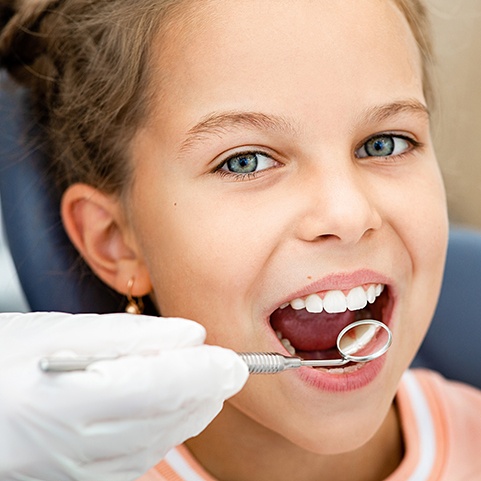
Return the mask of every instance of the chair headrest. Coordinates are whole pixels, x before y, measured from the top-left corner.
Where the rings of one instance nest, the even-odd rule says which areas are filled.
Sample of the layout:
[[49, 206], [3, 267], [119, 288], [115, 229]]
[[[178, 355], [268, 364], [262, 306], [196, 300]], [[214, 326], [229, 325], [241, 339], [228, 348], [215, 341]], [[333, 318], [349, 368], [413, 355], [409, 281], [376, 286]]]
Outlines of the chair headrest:
[[440, 297], [432, 323], [414, 362], [414, 366], [430, 368], [440, 372], [446, 377], [462, 381], [481, 388], [481, 358], [479, 349], [481, 337], [481, 231], [454, 226], [450, 230], [450, 234], [445, 272]]
[[34, 125], [27, 95], [23, 88], [2, 88], [0, 92], [0, 189], [5, 230], [13, 260], [24, 292], [31, 309], [36, 311], [95, 312], [100, 313], [121, 311], [125, 303], [122, 297], [100, 281], [84, 263], [64, 232], [59, 213], [59, 196], [46, 173], [46, 158], [39, 148], [36, 139], [41, 138], [41, 132]]

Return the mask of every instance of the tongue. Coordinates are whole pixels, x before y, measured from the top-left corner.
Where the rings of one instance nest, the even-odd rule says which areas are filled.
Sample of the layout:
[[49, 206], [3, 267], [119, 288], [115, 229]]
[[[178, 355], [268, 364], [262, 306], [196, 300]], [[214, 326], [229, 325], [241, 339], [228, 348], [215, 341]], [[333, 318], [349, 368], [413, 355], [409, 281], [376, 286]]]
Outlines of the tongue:
[[283, 337], [288, 339], [293, 347], [298, 351], [321, 351], [330, 349], [335, 347], [338, 334], [346, 326], [355, 321], [355, 313], [348, 310], [342, 313], [333, 314], [324, 312], [320, 313], [310, 313], [304, 309], [297, 311], [288, 306], [283, 309], [277, 309], [271, 316], [271, 324], [274, 330], [282, 333]]

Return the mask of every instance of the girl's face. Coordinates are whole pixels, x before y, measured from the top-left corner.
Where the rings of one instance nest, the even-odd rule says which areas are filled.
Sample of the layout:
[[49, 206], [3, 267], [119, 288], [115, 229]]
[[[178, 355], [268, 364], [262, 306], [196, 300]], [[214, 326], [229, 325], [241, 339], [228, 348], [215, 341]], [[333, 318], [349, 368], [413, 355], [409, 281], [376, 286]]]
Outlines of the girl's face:
[[316, 453], [333, 453], [355, 448], [366, 442], [381, 426], [393, 401], [399, 379], [415, 354], [433, 314], [441, 281], [446, 246], [447, 224], [443, 187], [430, 136], [419, 54], [407, 22], [392, 2], [379, 0], [333, 1], [226, 0], [204, 2], [187, 20], [164, 33], [154, 50], [154, 73], [158, 78], [158, 96], [147, 127], [138, 133], [134, 143], [135, 178], [129, 209], [131, 226], [150, 272], [155, 298], [163, 316], [181, 316], [201, 322], [208, 331], [208, 342], [241, 351], [275, 351], [288, 354], [285, 346], [291, 344], [302, 357], [324, 357], [342, 326], [358, 318], [374, 317], [389, 325], [394, 334], [393, 346], [382, 360], [341, 370], [300, 369], [273, 376], [251, 377], [243, 391], [230, 401], [230, 406], [253, 424]]

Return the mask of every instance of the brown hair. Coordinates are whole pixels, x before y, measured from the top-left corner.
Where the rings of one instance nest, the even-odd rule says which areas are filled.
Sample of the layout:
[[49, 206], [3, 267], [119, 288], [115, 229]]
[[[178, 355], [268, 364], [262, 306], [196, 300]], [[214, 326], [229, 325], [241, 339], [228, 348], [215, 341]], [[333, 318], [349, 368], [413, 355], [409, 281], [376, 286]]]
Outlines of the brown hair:
[[432, 75], [433, 75], [434, 51], [431, 29], [427, 10], [422, 0], [394, 0], [394, 2], [405, 16], [418, 46], [421, 58], [423, 73], [423, 80], [424, 94], [428, 105], [432, 107], [435, 101], [435, 96]]
[[4, 27], [0, 37], [0, 64], [7, 69], [14, 78], [31, 90], [33, 103], [48, 141], [48, 156], [54, 160], [53, 168], [62, 187], [78, 181], [85, 182], [109, 192], [121, 192], [129, 180], [129, 143], [140, 124], [148, 99], [149, 46], [153, 43], [162, 16], [171, 5], [180, 3], [173, 0], [144, 1], [136, 0], [24, 0], [10, 1], [0, 0], [0, 20]]
[[[130, 182], [131, 174], [129, 148], [132, 138], [146, 116], [149, 95], [153, 90], [149, 75], [150, 51], [165, 16], [186, 0], [0, 0], [0, 65], [7, 69], [16, 80], [30, 89], [41, 126], [46, 132], [49, 158], [54, 159], [53, 167], [63, 188], [74, 182], [85, 182], [110, 193], [121, 193]], [[407, 19], [419, 47], [424, 69], [424, 86], [427, 99], [431, 101], [431, 83], [429, 70], [433, 57], [426, 11], [420, 0], [394, 0]]]

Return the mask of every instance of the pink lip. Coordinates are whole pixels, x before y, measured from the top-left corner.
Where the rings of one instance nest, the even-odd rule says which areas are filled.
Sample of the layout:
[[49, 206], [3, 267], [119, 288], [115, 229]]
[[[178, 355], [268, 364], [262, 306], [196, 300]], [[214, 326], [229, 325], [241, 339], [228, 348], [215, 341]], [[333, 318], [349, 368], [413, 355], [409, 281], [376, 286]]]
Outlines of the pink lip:
[[337, 374], [306, 367], [300, 368], [294, 373], [305, 383], [314, 388], [328, 392], [336, 393], [353, 391], [365, 387], [373, 381], [381, 371], [386, 359], [386, 354], [377, 359], [363, 364], [360, 368], [353, 372], [341, 373]]
[[[317, 389], [335, 393], [352, 391], [363, 387], [371, 383], [381, 371], [386, 359], [387, 354], [375, 360], [364, 364], [354, 372], [338, 373], [329, 373], [322, 370], [306, 367], [295, 370], [290, 374], [298, 376], [301, 381]], [[299, 297], [303, 297], [315, 292], [319, 292], [327, 290], [347, 290], [360, 285], [371, 283], [381, 283], [389, 286], [390, 292], [390, 298], [383, 314], [383, 321], [386, 325], [390, 325], [395, 303], [395, 294], [392, 282], [385, 276], [370, 270], [362, 270], [349, 274], [333, 274], [311, 284], [294, 293], [285, 302]], [[275, 350], [285, 355], [290, 355], [275, 335], [270, 325], [269, 316], [278, 306], [276, 306], [265, 319], [269, 330], [276, 342]]]

